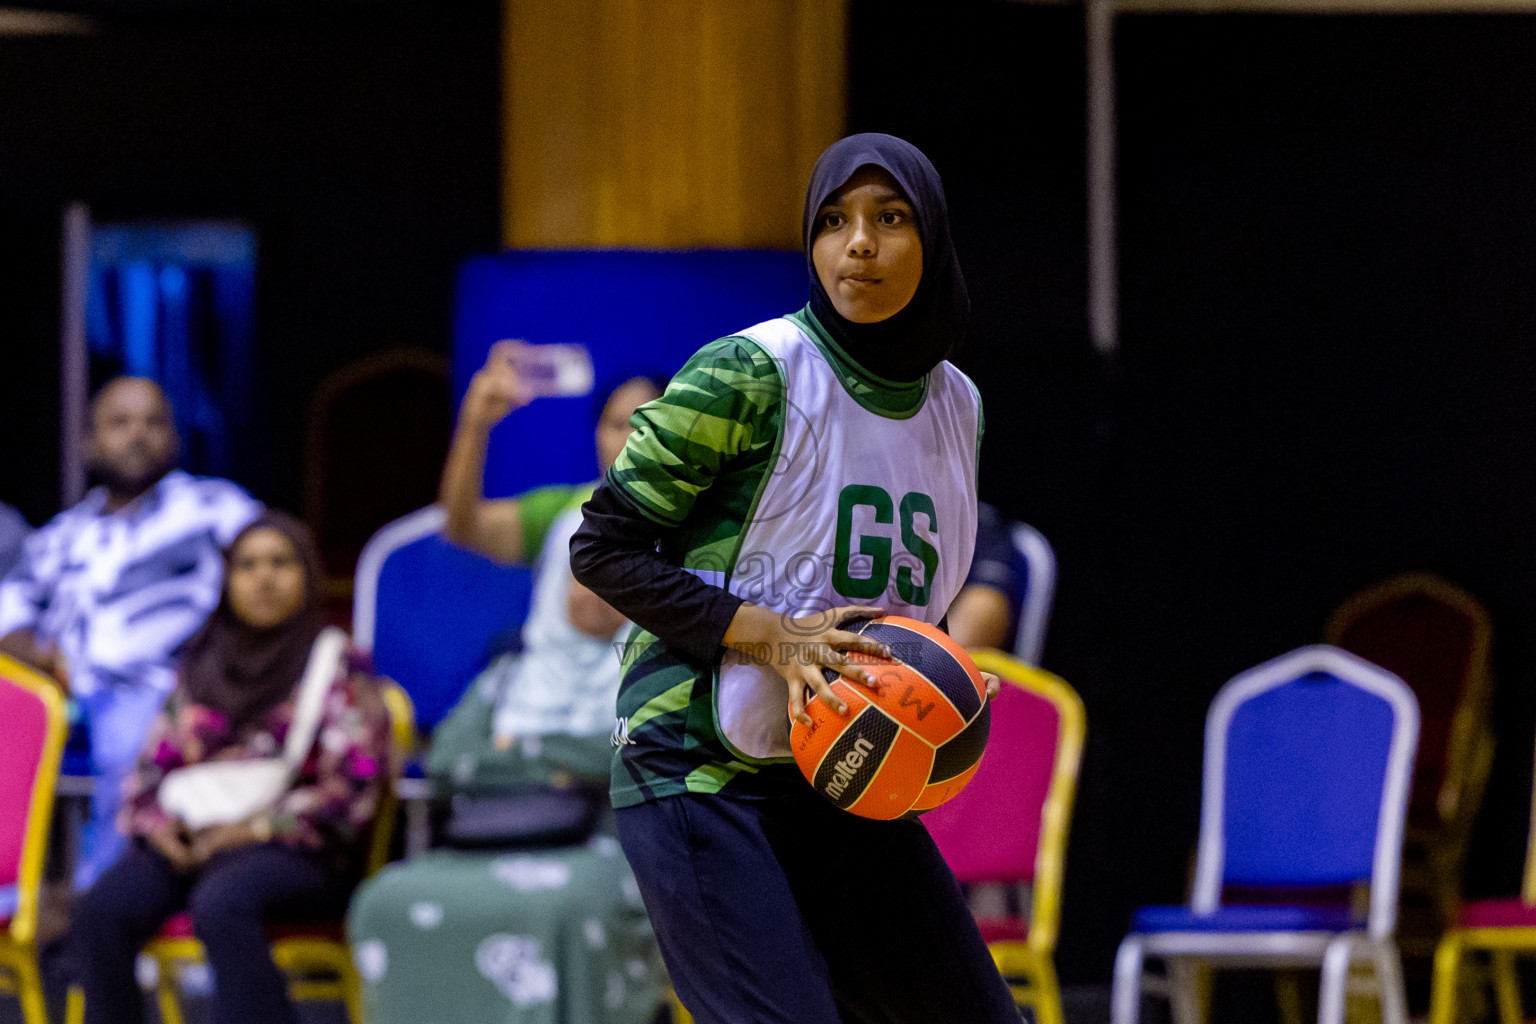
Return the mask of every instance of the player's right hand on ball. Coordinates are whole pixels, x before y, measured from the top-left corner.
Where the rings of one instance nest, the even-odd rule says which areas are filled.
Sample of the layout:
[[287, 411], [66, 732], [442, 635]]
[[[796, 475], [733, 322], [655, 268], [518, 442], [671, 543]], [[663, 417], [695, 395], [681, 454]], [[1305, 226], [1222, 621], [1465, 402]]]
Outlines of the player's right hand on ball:
[[515, 354], [524, 342], [507, 340], [497, 342], [490, 347], [485, 364], [472, 377], [460, 410], [461, 423], [472, 428], [487, 431], [513, 411], [527, 404], [532, 399], [515, 369]]
[[891, 650], [887, 645], [843, 628], [860, 620], [884, 616], [884, 610], [871, 606], [842, 606], [816, 615], [786, 620], [786, 631], [796, 648], [795, 657], [778, 666], [789, 685], [789, 716], [807, 727], [812, 722], [805, 708], [812, 694], [818, 695], [839, 714], [846, 714], [847, 708], [826, 677], [822, 669], [830, 669], [855, 682], [871, 687], [876, 681], [874, 674], [849, 655], [858, 654], [880, 658], [891, 658]]
[[[847, 708], [826, 677], [824, 669], [829, 669], [857, 683], [873, 686], [876, 676], [850, 655], [860, 654], [880, 658], [891, 657], [890, 649], [884, 644], [844, 628], [858, 621], [885, 615], [884, 610], [873, 606], [841, 606], [818, 614], [796, 618], [781, 618], [788, 647], [776, 645], [777, 666], [789, 685], [789, 717], [805, 725], [811, 725], [811, 719], [805, 708], [812, 695], [818, 695], [839, 714], [846, 714]], [[788, 659], [781, 655], [792, 652]]]

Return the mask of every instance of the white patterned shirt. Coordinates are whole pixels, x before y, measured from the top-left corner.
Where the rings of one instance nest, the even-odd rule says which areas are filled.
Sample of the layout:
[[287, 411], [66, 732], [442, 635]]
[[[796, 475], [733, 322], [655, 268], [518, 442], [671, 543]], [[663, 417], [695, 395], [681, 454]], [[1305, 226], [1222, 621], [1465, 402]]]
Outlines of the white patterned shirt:
[[96, 488], [27, 539], [21, 562], [0, 583], [0, 637], [22, 628], [31, 628], [39, 640], [57, 645], [65, 661], [72, 692], [84, 697], [111, 686], [149, 686], [169, 693], [175, 682], [175, 655], [217, 605], [223, 584], [223, 550], [263, 507], [234, 483], [172, 471], [141, 497], [115, 513], [105, 512], [106, 489]]

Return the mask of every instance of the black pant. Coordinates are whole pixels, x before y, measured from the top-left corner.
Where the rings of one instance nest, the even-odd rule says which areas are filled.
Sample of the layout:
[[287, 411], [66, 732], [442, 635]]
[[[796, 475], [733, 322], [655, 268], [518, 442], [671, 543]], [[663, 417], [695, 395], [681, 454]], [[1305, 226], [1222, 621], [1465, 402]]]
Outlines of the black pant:
[[190, 911], [194, 934], [203, 944], [214, 972], [213, 1021], [220, 1024], [295, 1024], [297, 1016], [287, 994], [287, 982], [273, 962], [263, 922], [273, 916], [312, 921], [342, 916], [350, 885], [321, 859], [275, 842], [249, 846], [215, 856], [204, 867], [180, 875], [162, 855], [136, 840], [79, 901], [72, 917], [70, 938], [86, 1000], [86, 1024], [143, 1024], [143, 999], [135, 978], [135, 957], [168, 917], [183, 909]]
[[1002, 1024], [1021, 1017], [983, 942], [956, 881], [924, 827], [917, 821], [874, 822], [837, 809], [805, 786], [803, 796], [755, 800], [688, 794], [618, 810], [620, 840], [638, 881], [671, 978], [683, 1001], [701, 1024]]

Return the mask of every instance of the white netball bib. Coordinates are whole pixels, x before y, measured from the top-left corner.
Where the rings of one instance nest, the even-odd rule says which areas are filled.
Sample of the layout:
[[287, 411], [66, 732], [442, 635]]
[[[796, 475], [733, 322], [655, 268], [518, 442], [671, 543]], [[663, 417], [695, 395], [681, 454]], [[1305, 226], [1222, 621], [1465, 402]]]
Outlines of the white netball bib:
[[[979, 399], [969, 378], [945, 361], [930, 373], [925, 399], [915, 412], [901, 419], [865, 409], [848, 391], [816, 344], [788, 319], [774, 319], [740, 333], [761, 345], [779, 364], [787, 390], [781, 445], [742, 536], [740, 550], [729, 569], [711, 580], [748, 601], [794, 618], [853, 603], [879, 606], [890, 612], [937, 625], [958, 593], [969, 570], [975, 540]], [[724, 656], [715, 687], [717, 730], [736, 755], [750, 761], [788, 759], [788, 685], [763, 652], [751, 657], [732, 650]]]

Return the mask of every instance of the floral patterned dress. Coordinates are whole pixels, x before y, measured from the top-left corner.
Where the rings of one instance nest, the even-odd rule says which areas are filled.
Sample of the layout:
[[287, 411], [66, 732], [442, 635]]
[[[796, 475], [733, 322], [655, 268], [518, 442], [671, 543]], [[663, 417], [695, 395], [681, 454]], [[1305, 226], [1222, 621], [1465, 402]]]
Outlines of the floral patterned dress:
[[[367, 670], [366, 659], [352, 651], [339, 662], [335, 681], [326, 698], [316, 739], [294, 783], [270, 812], [272, 840], [333, 858], [338, 867], [354, 867], [389, 775], [391, 735], [389, 719], [378, 682]], [[293, 696], [273, 708], [254, 725], [235, 734], [225, 714], [193, 702], [180, 687], [172, 693], [154, 725], [134, 770], [125, 780], [119, 827], [132, 836], [145, 836], [169, 820], [158, 800], [158, 788], [167, 773], [180, 767], [207, 762], [276, 757], [280, 754], [296, 710]]]

